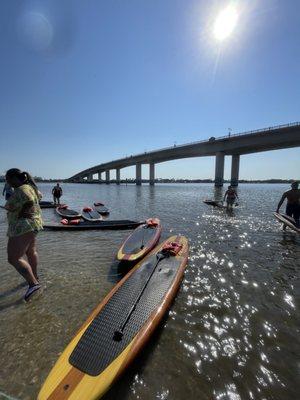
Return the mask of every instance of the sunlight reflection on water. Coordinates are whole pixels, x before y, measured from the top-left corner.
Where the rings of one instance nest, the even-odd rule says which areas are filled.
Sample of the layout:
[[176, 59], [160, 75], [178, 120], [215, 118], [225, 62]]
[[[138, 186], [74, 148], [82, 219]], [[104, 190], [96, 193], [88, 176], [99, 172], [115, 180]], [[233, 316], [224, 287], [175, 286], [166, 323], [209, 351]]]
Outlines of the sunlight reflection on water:
[[[154, 216], [161, 218], [164, 228], [163, 239], [175, 232], [186, 235], [190, 241], [190, 260], [180, 291], [166, 319], [131, 369], [107, 395], [106, 399], [207, 399], [295, 399], [298, 392], [295, 377], [299, 368], [297, 357], [299, 346], [299, 249], [300, 239], [292, 233], [282, 233], [280, 226], [273, 218], [272, 213], [285, 185], [243, 185], [239, 188], [240, 206], [229, 214], [224, 210], [214, 209], [202, 203], [202, 199], [215, 196], [212, 185], [158, 185], [154, 188], [146, 186], [84, 185], [65, 184], [65, 200], [72, 206], [84, 206], [96, 201], [104, 201], [112, 210], [111, 218], [143, 219]], [[54, 362], [86, 317], [118, 280], [120, 276], [112, 261], [120, 244], [130, 232], [126, 231], [87, 232], [42, 232], [39, 236], [40, 272], [45, 292], [35, 301], [26, 305], [19, 300], [26, 288], [19, 285], [22, 281], [2, 257], [0, 287], [1, 330], [0, 389], [22, 400], [33, 399]], [[5, 254], [5, 217], [0, 213], [1, 256]], [[44, 210], [44, 220], [57, 220], [53, 210]], [[49, 198], [51, 185], [41, 185], [45, 199]]]

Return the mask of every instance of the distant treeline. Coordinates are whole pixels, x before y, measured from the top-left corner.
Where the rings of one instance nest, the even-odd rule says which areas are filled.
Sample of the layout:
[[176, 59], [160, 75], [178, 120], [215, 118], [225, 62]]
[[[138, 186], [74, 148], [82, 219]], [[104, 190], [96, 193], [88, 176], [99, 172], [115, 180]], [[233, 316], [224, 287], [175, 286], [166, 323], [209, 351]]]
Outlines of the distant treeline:
[[[155, 179], [155, 183], [214, 183], [214, 180], [210, 179]], [[270, 179], [266, 180], [239, 180], [239, 183], [271, 183], [269, 184], [281, 183], [288, 184], [293, 182], [295, 180], [291, 179], [287, 180], [279, 179]], [[135, 179], [121, 179], [120, 182], [122, 184], [135, 184]], [[94, 183], [98, 185], [99, 181], [95, 180], [92, 182], [83, 181], [85, 182], [78, 182], [81, 183]], [[149, 180], [143, 178], [142, 183], [149, 183]], [[111, 179], [110, 182], [112, 183], [116, 183], [116, 179]], [[226, 183], [230, 184], [230, 180], [224, 180], [225, 185]], [[101, 180], [101, 184], [105, 184], [105, 180]]]
[[[214, 183], [214, 180], [210, 179], [155, 179], [155, 183]], [[247, 180], [241, 179], [238, 183], [269, 183], [273, 184], [280, 183], [284, 183], [286, 184], [291, 183], [295, 180], [291, 179], [286, 180], [284, 179], [278, 179], [256, 180]], [[34, 177], [36, 182], [52, 183], [61, 182], [67, 182], [67, 179], [44, 179], [41, 177]], [[124, 179], [120, 180], [120, 183], [135, 183], [135, 179]], [[5, 182], [5, 176], [0, 176], [0, 182]], [[150, 181], [144, 178], [141, 183], [147, 183]], [[224, 180], [224, 183], [230, 183], [230, 180]], [[117, 182], [113, 178], [110, 182], [112, 183]], [[96, 180], [90, 183], [99, 183]], [[104, 179], [101, 183], [105, 183]]]
[[[45, 179], [41, 177], [34, 177], [34, 180], [37, 182], [47, 182], [45, 183], [50, 182], [50, 183], [53, 182], [63, 182], [67, 180], [63, 179]], [[0, 182], [5, 182], [5, 177], [4, 175], [0, 175]]]

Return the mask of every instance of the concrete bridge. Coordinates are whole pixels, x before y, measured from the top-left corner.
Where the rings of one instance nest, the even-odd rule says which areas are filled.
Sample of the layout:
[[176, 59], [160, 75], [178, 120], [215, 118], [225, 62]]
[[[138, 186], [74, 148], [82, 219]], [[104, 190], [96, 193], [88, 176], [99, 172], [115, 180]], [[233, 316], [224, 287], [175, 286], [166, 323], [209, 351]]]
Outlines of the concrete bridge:
[[[248, 132], [215, 138], [211, 137], [210, 139], [187, 144], [164, 148], [157, 150], [143, 153], [97, 165], [80, 172], [68, 179], [68, 181], [75, 182], [89, 182], [110, 183], [110, 171], [116, 169], [116, 178], [115, 182], [119, 185], [121, 178], [120, 169], [131, 166], [136, 166], [136, 184], [141, 186], [142, 178], [142, 164], [149, 164], [149, 182], [152, 186], [155, 181], [155, 164], [177, 159], [196, 157], [215, 156], [216, 160], [215, 165], [215, 186], [222, 186], [224, 175], [224, 162], [225, 156], [231, 156], [232, 160], [231, 167], [231, 184], [237, 187], [239, 179], [239, 167], [241, 155], [272, 150], [296, 147], [300, 146], [300, 122], [266, 128]], [[102, 179], [102, 173], [105, 173], [105, 180]], [[93, 178], [96, 173], [96, 179]]]

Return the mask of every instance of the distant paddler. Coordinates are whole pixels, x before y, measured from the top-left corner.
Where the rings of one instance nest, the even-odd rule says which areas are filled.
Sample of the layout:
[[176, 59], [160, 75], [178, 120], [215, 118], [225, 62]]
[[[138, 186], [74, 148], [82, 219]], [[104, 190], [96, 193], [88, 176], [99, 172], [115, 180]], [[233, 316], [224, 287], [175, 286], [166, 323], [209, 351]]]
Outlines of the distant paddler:
[[[296, 181], [291, 183], [291, 189], [285, 192], [282, 196], [278, 204], [276, 212], [279, 213], [280, 209], [280, 208], [285, 200], [286, 199], [287, 201], [285, 214], [293, 218], [294, 218], [296, 225], [297, 228], [300, 228], [300, 195], [299, 182]], [[285, 230], [286, 226], [284, 226]]]
[[58, 204], [59, 206], [60, 202], [60, 199], [63, 193], [62, 189], [59, 184], [58, 182], [56, 185], [56, 186], [53, 187], [52, 192], [54, 203], [54, 204]]
[[10, 186], [14, 188], [14, 192], [5, 204], [5, 208], [8, 212], [8, 242], [7, 247], [8, 261], [28, 283], [28, 288], [24, 297], [26, 301], [37, 291], [41, 288], [38, 279], [37, 269], [38, 263], [38, 255], [36, 245], [36, 237], [38, 232], [42, 229], [42, 224], [41, 211], [39, 206], [39, 202], [41, 195], [31, 175], [27, 172], [23, 172], [18, 169], [14, 168], [7, 171], [6, 176], [6, 181]]
[[228, 188], [224, 195], [223, 201], [225, 202], [226, 199], [226, 205], [227, 209], [232, 209], [233, 207], [233, 206], [238, 198], [238, 195], [236, 191], [232, 186], [228, 186]]

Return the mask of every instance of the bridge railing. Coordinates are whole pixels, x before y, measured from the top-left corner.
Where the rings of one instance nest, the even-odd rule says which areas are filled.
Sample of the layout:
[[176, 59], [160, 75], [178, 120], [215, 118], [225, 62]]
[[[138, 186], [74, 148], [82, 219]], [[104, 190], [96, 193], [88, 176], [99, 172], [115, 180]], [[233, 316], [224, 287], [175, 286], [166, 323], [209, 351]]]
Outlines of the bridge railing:
[[[277, 130], [294, 126], [300, 126], [300, 122], [297, 122], [293, 123], [285, 124], [274, 126], [273, 126], [266, 128], [262, 128], [255, 130], [247, 131], [234, 134], [227, 135], [216, 137], [215, 136], [214, 141], [222, 140], [225, 139], [229, 139], [233, 137], [245, 136], [254, 134], [262, 132], [266, 132], [272, 130]], [[143, 153], [139, 153], [132, 156], [127, 157], [123, 158], [126, 159], [134, 157], [141, 156], [145, 154], [149, 154], [165, 150], [169, 150], [174, 148], [174, 147], [178, 148], [187, 146], [209, 142], [209, 139], [203, 139], [205, 140], [195, 141], [191, 142], [167, 147], [161, 148], [154, 150], [147, 151]]]

